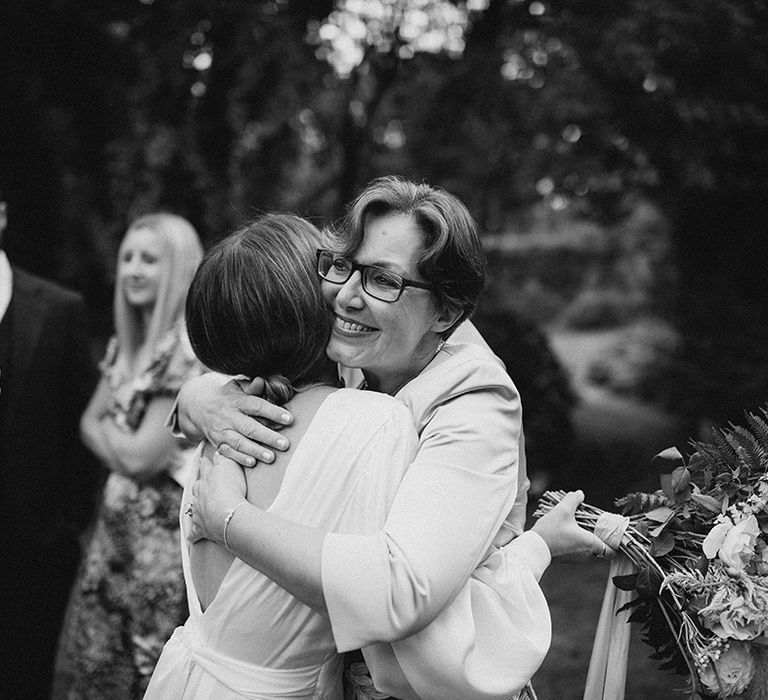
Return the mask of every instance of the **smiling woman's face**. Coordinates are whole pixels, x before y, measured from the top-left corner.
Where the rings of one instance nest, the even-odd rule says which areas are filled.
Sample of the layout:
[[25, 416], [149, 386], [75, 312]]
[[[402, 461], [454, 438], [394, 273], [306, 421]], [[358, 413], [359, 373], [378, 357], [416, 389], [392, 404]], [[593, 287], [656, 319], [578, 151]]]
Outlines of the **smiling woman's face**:
[[132, 306], [148, 309], [153, 307], [157, 300], [161, 277], [164, 270], [162, 245], [157, 235], [148, 228], [140, 228], [131, 231], [127, 234], [121, 247], [118, 268], [118, 281], [122, 288], [127, 302]]
[[[407, 286], [398, 301], [389, 303], [371, 297], [362, 288], [360, 272], [356, 270], [344, 285], [322, 281], [323, 293], [336, 318], [328, 347], [328, 357], [344, 366], [363, 370], [371, 388], [393, 395], [408, 381], [419, 373], [433, 358], [443, 331], [450, 325], [442, 319], [432, 291]], [[387, 268], [410, 280], [428, 283], [417, 270], [417, 263], [423, 250], [424, 236], [412, 217], [398, 213], [366, 217], [362, 243], [350, 257], [361, 264]]]

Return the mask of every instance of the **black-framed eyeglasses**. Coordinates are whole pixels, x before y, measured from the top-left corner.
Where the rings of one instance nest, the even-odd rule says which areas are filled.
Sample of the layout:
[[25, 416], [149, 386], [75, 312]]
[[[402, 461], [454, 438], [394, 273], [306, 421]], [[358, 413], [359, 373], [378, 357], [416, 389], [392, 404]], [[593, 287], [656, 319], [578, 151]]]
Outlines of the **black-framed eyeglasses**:
[[387, 302], [394, 302], [399, 299], [405, 287], [412, 287], [429, 290], [434, 290], [435, 286], [407, 279], [385, 268], [360, 264], [349, 257], [337, 254], [325, 249], [317, 249], [317, 272], [322, 279], [335, 284], [345, 284], [356, 270], [360, 271], [363, 290], [376, 299]]

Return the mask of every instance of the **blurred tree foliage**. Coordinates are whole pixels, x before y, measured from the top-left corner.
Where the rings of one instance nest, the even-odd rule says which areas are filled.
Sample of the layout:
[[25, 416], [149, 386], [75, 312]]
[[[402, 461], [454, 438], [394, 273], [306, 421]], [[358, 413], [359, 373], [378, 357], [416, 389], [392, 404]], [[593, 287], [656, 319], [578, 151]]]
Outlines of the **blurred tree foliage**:
[[768, 13], [762, 0], [685, 0], [678, 2], [623, 0], [616, 2], [560, 2], [549, 5], [560, 35], [576, 49], [584, 70], [611, 102], [610, 121], [636, 149], [651, 177], [643, 177], [643, 188], [670, 217], [679, 278], [674, 319], [683, 339], [679, 352], [647, 379], [666, 389], [668, 405], [691, 419], [706, 416], [718, 422], [741, 419], [743, 409], [760, 406], [768, 395], [768, 298], [765, 293], [764, 261], [768, 258], [768, 148]]
[[574, 431], [570, 416], [576, 400], [567, 376], [549, 345], [545, 334], [527, 318], [515, 313], [482, 310], [474, 316], [474, 322], [490, 346], [503, 361], [520, 394], [523, 407], [523, 422], [529, 473], [532, 478], [534, 493], [539, 494], [550, 484], [562, 484], [574, 455]]
[[0, 9], [0, 183], [10, 207], [9, 254], [21, 265], [86, 291], [97, 333], [108, 332], [110, 278], [116, 246], [129, 219], [145, 211], [163, 207], [190, 217], [207, 243], [223, 235], [237, 222], [261, 210], [289, 209], [325, 222], [338, 216], [355, 191], [376, 174], [395, 172], [444, 186], [467, 202], [485, 232], [505, 232], [514, 213], [537, 203], [612, 224], [629, 215], [638, 194], [651, 200], [671, 221], [680, 282], [674, 291], [684, 346], [659, 375], [675, 408], [692, 416], [740, 417], [742, 408], [762, 403], [768, 393], [768, 304], [763, 289], [768, 191], [768, 25], [765, 0], [271, 0], [118, 0], [103, 4], [68, 0], [5, 0]]

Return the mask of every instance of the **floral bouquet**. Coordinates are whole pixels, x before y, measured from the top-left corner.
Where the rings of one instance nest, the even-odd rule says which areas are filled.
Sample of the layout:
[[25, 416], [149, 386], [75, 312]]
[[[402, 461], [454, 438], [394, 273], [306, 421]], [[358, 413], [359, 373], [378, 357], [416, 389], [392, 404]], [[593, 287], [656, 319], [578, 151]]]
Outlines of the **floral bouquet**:
[[[747, 427], [731, 425], [728, 429], [715, 429], [713, 443], [691, 442], [693, 452], [687, 461], [675, 447], [666, 450], [653, 458], [661, 473], [661, 489], [653, 493], [631, 493], [615, 501], [627, 525], [618, 548], [634, 565], [635, 573], [612, 578], [615, 587], [638, 595], [621, 609], [630, 611], [629, 621], [642, 624], [644, 642], [655, 650], [651, 657], [661, 663], [661, 667], [690, 677], [691, 699], [707, 697], [768, 700], [768, 421], [768, 410], [762, 409], [762, 416], [746, 413]], [[581, 526], [594, 531], [605, 511], [583, 504], [575, 515]], [[537, 515], [544, 514], [561, 500], [565, 492], [546, 492], [540, 500]]]

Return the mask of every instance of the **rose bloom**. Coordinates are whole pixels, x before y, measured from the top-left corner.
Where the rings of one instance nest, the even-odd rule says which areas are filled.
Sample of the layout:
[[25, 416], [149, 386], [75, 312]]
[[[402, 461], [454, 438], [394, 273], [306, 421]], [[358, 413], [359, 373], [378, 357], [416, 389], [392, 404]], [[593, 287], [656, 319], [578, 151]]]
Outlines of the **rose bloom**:
[[730, 592], [725, 587], [715, 593], [709, 605], [699, 611], [700, 618], [704, 626], [710, 629], [719, 637], [743, 640], [750, 640], [756, 638], [765, 631], [768, 620], [765, 611], [756, 611], [750, 608], [742, 596], [730, 597]]
[[728, 517], [711, 529], [703, 543], [704, 554], [711, 559], [717, 555], [728, 568], [730, 573], [738, 573], [743, 572], [753, 555], [757, 538], [760, 532], [756, 517], [751, 515], [735, 525]]
[[715, 673], [715, 669], [726, 697], [742, 693], [750, 683], [754, 674], [754, 661], [749, 645], [743, 642], [731, 642], [729, 646], [714, 663], [714, 670], [711, 663], [699, 671], [699, 677], [703, 685], [713, 694], [719, 697], [720, 689]]
[[725, 515], [720, 522], [713, 526], [703, 541], [702, 548], [704, 553], [708, 559], [713, 559], [717, 554], [724, 541], [729, 530], [733, 528], [734, 524], [730, 518]]

